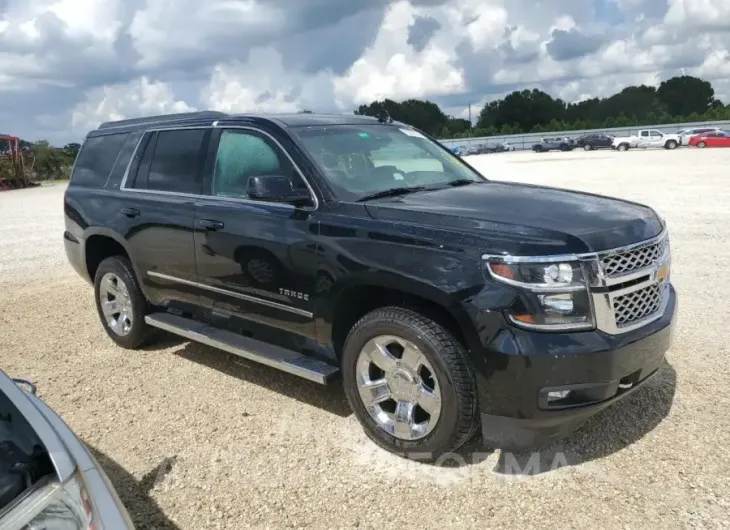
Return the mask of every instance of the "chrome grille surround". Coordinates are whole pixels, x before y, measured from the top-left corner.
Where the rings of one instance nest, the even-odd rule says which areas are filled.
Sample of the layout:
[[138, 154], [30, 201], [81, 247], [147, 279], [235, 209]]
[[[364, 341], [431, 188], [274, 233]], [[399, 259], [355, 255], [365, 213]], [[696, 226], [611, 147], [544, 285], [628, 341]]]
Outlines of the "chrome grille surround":
[[620, 334], [637, 329], [658, 319], [662, 316], [669, 300], [670, 283], [669, 274], [671, 255], [668, 233], [665, 229], [660, 235], [654, 238], [625, 247], [579, 257], [583, 263], [588, 277], [595, 314], [597, 328], [609, 334]]
[[668, 248], [669, 242], [666, 236], [658, 240], [640, 245], [636, 247], [621, 251], [612, 251], [602, 255], [600, 264], [604, 275], [607, 277], [617, 277], [631, 272], [649, 267], [661, 260]]
[[617, 327], [621, 328], [636, 321], [640, 320], [658, 311], [661, 306], [662, 298], [661, 284], [655, 283], [643, 288], [624, 295], [618, 296], [613, 299], [613, 311]]
[[[482, 260], [506, 263], [532, 263], [581, 262], [586, 284], [577, 288], [589, 290], [596, 329], [608, 334], [617, 335], [638, 329], [662, 317], [669, 301], [671, 256], [668, 232], [665, 228], [658, 236], [635, 244], [596, 253], [536, 256], [482, 254]], [[565, 292], [557, 287], [555, 292]]]

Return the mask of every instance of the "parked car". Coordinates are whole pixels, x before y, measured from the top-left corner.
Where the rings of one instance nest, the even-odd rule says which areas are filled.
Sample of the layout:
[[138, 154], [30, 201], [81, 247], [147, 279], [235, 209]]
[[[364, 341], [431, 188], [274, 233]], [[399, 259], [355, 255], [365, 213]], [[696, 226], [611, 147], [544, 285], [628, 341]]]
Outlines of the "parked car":
[[626, 151], [631, 148], [658, 148], [662, 147], [666, 149], [674, 149], [679, 146], [680, 142], [679, 136], [675, 134], [665, 134], [655, 129], [639, 130], [636, 135], [617, 137], [613, 138], [612, 148], [622, 151]]
[[413, 127], [382, 117], [304, 114], [265, 116], [201, 112], [106, 123], [88, 134], [79, 153], [65, 197], [65, 249], [73, 268], [92, 285], [99, 319], [107, 335], [120, 347], [134, 349], [153, 339], [155, 330], [163, 330], [323, 384], [339, 381], [362, 428], [375, 443], [393, 452], [432, 460], [463, 445], [480, 429], [488, 446], [515, 449], [533, 447], [568, 434], [594, 414], [636, 390], [661, 368], [669, 343], [678, 298], [670, 281], [670, 254], [667, 224], [651, 207], [616, 199], [549, 187], [486, 180], [477, 170]]
[[606, 133], [589, 133], [576, 139], [576, 146], [588, 151], [595, 149], [601, 149], [605, 148], [610, 149], [612, 146], [614, 136]]
[[544, 138], [538, 143], [533, 145], [532, 150], [536, 152], [545, 152], [553, 150], [570, 151], [575, 148], [575, 141], [567, 137], [552, 137], [550, 138]]
[[701, 135], [705, 133], [714, 132], [722, 132], [722, 130], [716, 127], [703, 127], [701, 128], [684, 129], [675, 133], [678, 137], [679, 141], [679, 145], [688, 145], [689, 139], [694, 136]]
[[110, 530], [134, 528], [127, 512], [106, 475], [89, 451], [57, 414], [35, 395], [35, 388], [31, 383], [11, 379], [0, 370], [0, 528], [29, 530], [54, 528]]
[[455, 146], [451, 148], [450, 147], [451, 152], [456, 155], [459, 156], [463, 156], [468, 153], [467, 152], [467, 147], [463, 146]]
[[693, 136], [688, 140], [688, 145], [700, 148], [711, 147], [730, 147], [730, 133], [719, 130]]

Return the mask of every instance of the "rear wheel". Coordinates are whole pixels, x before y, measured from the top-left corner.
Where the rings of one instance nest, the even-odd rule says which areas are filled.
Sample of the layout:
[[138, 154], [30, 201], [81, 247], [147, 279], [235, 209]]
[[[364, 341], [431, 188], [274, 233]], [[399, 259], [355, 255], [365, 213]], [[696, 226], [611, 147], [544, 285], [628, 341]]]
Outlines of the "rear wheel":
[[433, 460], [445, 453], [456, 450], [474, 435], [479, 426], [475, 377], [463, 347], [439, 324], [414, 311], [398, 307], [386, 307], [373, 311], [362, 318], [350, 331], [343, 348], [342, 363], [344, 387], [349, 402], [369, 438], [388, 451], [416, 455], [418, 459]]
[[592, 146], [589, 144], [585, 144], [583, 147], [584, 150], [586, 151], [590, 151], [592, 150]]
[[115, 343], [124, 348], [134, 349], [142, 345], [152, 334], [152, 328], [146, 324], [144, 318], [147, 312], [148, 304], [140, 288], [131, 264], [127, 258], [122, 256], [113, 256], [103, 260], [97, 270], [94, 283], [97, 311], [105, 330]]
[[698, 148], [704, 148], [706, 147], [706, 143], [702, 141], [699, 141], [697, 145]]

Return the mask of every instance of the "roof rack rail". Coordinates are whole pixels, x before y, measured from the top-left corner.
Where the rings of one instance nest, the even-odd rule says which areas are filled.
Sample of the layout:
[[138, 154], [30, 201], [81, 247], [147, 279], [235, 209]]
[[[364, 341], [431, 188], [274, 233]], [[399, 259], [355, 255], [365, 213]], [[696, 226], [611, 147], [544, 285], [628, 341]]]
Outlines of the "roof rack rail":
[[114, 121], [105, 122], [99, 125], [98, 129], [146, 124], [153, 123], [173, 123], [178, 121], [191, 120], [189, 119], [223, 118], [229, 115], [218, 111], [205, 110], [203, 111], [171, 114], [143, 117]]

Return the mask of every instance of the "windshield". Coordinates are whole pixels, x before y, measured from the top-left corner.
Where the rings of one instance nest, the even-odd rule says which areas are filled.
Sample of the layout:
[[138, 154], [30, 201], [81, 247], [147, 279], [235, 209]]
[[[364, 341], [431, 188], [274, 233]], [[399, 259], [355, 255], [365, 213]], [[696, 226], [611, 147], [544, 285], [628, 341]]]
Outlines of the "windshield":
[[471, 169], [449, 151], [417, 131], [410, 128], [379, 124], [367, 125], [344, 125], [303, 127], [290, 129], [317, 164], [341, 200], [353, 201], [391, 190], [407, 188], [432, 189], [451, 186], [456, 183], [485, 182], [483, 177]]

